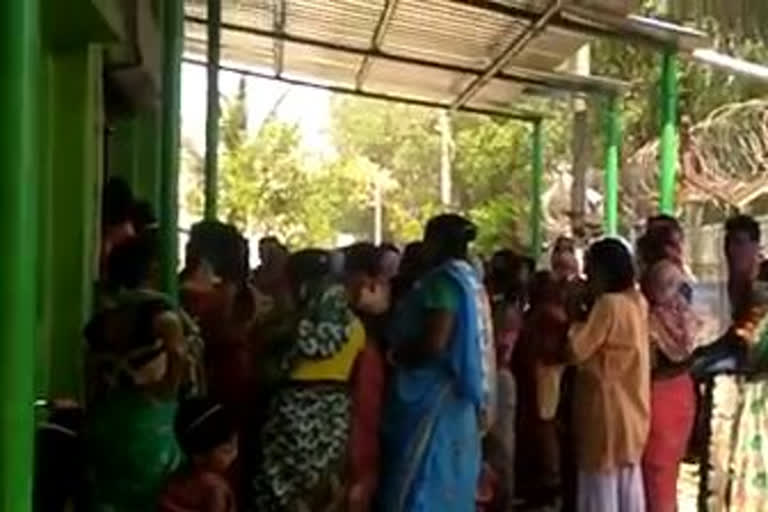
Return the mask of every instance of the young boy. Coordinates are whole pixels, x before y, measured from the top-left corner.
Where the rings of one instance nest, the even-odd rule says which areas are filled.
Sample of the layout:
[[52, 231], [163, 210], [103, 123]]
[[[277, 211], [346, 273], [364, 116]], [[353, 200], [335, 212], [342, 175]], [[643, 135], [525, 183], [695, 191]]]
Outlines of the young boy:
[[234, 421], [221, 405], [208, 399], [196, 398], [185, 402], [180, 406], [176, 420], [175, 428], [178, 441], [188, 458], [188, 464], [172, 477], [160, 499], [159, 512], [236, 512], [236, 504], [234, 495], [226, 476], [227, 472], [237, 456], [237, 438]]

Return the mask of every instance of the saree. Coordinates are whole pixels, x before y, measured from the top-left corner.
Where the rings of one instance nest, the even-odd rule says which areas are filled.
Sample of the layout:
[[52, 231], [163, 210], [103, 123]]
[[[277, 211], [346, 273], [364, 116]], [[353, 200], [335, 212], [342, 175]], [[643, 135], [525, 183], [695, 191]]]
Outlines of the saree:
[[261, 512], [280, 512], [336, 510], [342, 500], [351, 420], [351, 399], [348, 387], [355, 360], [365, 344], [365, 334], [362, 325], [349, 309], [344, 288], [338, 285], [323, 283], [302, 310], [292, 345], [285, 353], [283, 363], [288, 379], [276, 392], [269, 406], [267, 419], [260, 433], [261, 451], [259, 465], [252, 480], [246, 509]]
[[489, 402], [492, 378], [485, 347], [493, 342], [485, 337], [491, 335], [486, 319], [487, 297], [470, 264], [458, 261], [450, 261], [424, 277], [397, 307], [394, 316], [393, 344], [420, 342], [425, 334], [424, 316], [429, 310], [426, 305], [430, 288], [439, 280], [446, 280], [454, 284], [459, 293], [452, 336], [442, 355], [417, 368], [395, 367], [392, 379], [389, 399], [386, 406], [382, 428], [384, 459], [378, 504], [380, 510], [388, 512], [415, 512], [439, 510], [443, 512], [463, 512], [474, 509], [481, 461], [479, 415]]
[[[173, 381], [160, 385], [161, 374], [168, 371], [168, 354], [163, 340], [156, 338], [153, 323], [158, 316], [174, 309], [164, 296], [148, 291], [137, 290], [119, 295], [90, 321], [86, 329], [91, 397], [86, 415], [84, 433], [89, 510], [97, 512], [136, 512], [156, 509], [159, 493], [168, 478], [178, 466], [182, 457], [173, 430], [179, 390]], [[191, 390], [202, 381], [192, 377], [193, 373], [182, 373], [181, 385]], [[185, 352], [184, 358], [191, 362], [192, 352]]]
[[89, 410], [86, 434], [87, 479], [90, 491], [89, 508], [90, 512], [143, 512], [156, 509], [159, 495], [167, 480], [179, 466], [182, 460], [181, 451], [176, 442], [173, 430], [173, 422], [177, 407], [175, 400], [162, 400], [153, 398], [137, 390], [121, 390], [110, 394], [109, 399], [100, 401]]
[[756, 286], [752, 295], [752, 306], [747, 314], [735, 323], [734, 329], [747, 345], [747, 375], [741, 386], [741, 395], [735, 420], [730, 468], [731, 479], [728, 499], [729, 509], [734, 511], [749, 510], [768, 510], [768, 301], [768, 294], [764, 286]]

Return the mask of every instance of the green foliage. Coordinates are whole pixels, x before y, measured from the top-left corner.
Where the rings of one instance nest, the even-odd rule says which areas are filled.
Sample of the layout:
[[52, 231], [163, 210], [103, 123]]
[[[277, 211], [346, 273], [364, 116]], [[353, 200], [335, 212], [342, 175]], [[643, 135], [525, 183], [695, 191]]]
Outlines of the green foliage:
[[[234, 224], [247, 233], [275, 234], [295, 246], [327, 245], [334, 243], [338, 224], [342, 223], [350, 204], [355, 204], [366, 192], [364, 179], [357, 172], [357, 167], [338, 162], [322, 165], [317, 169], [310, 169], [301, 148], [301, 137], [297, 126], [276, 119], [274, 115], [269, 115], [255, 132], [249, 130], [247, 124], [245, 86], [241, 83], [238, 95], [225, 102], [222, 114], [219, 165], [219, 218]], [[203, 159], [187, 146], [185, 150], [185, 162], [196, 183], [185, 199], [186, 206], [192, 214], [202, 214]]]
[[[661, 66], [661, 57], [658, 50], [638, 45], [628, 45], [625, 41], [604, 39], [594, 42], [592, 54], [592, 71], [596, 74], [622, 79], [631, 83], [632, 87], [624, 99], [624, 144], [625, 154], [630, 154], [658, 136], [659, 116], [659, 91], [658, 84]], [[702, 120], [715, 109], [725, 104], [742, 101], [765, 94], [764, 85], [746, 78], [733, 76], [724, 71], [690, 60], [680, 59], [680, 115], [689, 119], [694, 123]], [[734, 27], [740, 18], [727, 16], [725, 12], [741, 12], [738, 1], [727, 7], [725, 2], [708, 2], [700, 0], [670, 0], [670, 6], [673, 14], [685, 14], [684, 18], [713, 36], [715, 46], [723, 51], [757, 62], [768, 62], [768, 48], [763, 40], [752, 29], [734, 33]], [[645, 14], [657, 16], [661, 14], [659, 0], [645, 1], [644, 8]]]
[[[387, 174], [391, 182], [384, 199], [385, 231], [388, 238], [402, 242], [420, 238], [426, 220], [444, 209], [440, 202], [439, 177], [440, 171], [441, 139], [438, 127], [440, 112], [431, 109], [345, 97], [334, 98], [332, 105], [332, 132], [335, 144], [343, 155], [360, 155]], [[453, 210], [467, 214], [478, 223], [481, 235], [478, 245], [481, 251], [488, 252], [502, 245], [519, 244], [522, 223], [529, 201], [530, 129], [523, 123], [460, 113], [452, 118], [454, 148], [452, 169], [453, 187]], [[563, 142], [558, 138], [554, 138], [553, 144]]]
[[[259, 127], [248, 127], [244, 84], [235, 97], [224, 102], [220, 156], [220, 216], [253, 233], [275, 233], [297, 246], [333, 243], [336, 233], [349, 233], [370, 240], [374, 219], [374, 184], [381, 181], [385, 239], [404, 243], [420, 237], [426, 219], [444, 209], [440, 201], [441, 137], [438, 127], [440, 112], [419, 107], [347, 97], [331, 98], [331, 135], [338, 154], [326, 162], [314, 162], [303, 152], [298, 127], [269, 115]], [[531, 151], [530, 128], [523, 123], [459, 113], [452, 118], [452, 147], [453, 210], [468, 214], [480, 227], [479, 250], [486, 253], [503, 246], [522, 246], [527, 239]], [[658, 136], [660, 55], [657, 50], [614, 39], [592, 42], [592, 73], [630, 81], [632, 86], [623, 100], [623, 152], [626, 157]], [[734, 5], [717, 7], [709, 0], [667, 0], [673, 13], [696, 19], [696, 25], [715, 35], [718, 47], [758, 62], [768, 62], [768, 55], [759, 24], [745, 18], [750, 11]], [[721, 105], [761, 95], [761, 85], [687, 60], [680, 60], [680, 113], [695, 123]], [[570, 161], [571, 129], [571, 103], [525, 99], [519, 106], [546, 114], [545, 172]], [[199, 184], [203, 181], [201, 157], [187, 149], [184, 162]], [[595, 167], [602, 168], [601, 123], [592, 121]], [[202, 212], [201, 185], [185, 199], [191, 212]], [[646, 14], [659, 15], [661, 0], [646, 0], [642, 7]], [[593, 119], [598, 120], [598, 101], [592, 101]], [[761, 7], [758, 17], [766, 15]]]
[[422, 225], [433, 212], [438, 211], [439, 197], [440, 138], [436, 128], [438, 119], [436, 111], [419, 107], [347, 97], [333, 97], [331, 106], [332, 122], [331, 129], [333, 140], [342, 158], [361, 157], [368, 161], [372, 182], [377, 171], [389, 178], [389, 187], [384, 187], [383, 196], [385, 223], [385, 235], [387, 239], [409, 240], [421, 237]]

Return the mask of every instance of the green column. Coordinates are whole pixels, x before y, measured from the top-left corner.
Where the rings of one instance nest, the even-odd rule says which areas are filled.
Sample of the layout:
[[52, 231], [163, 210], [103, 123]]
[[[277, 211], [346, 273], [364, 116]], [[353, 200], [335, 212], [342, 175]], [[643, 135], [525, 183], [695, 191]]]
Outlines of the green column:
[[0, 238], [2, 245], [0, 252], [0, 373], [0, 512], [27, 512], [31, 510], [34, 425], [35, 373], [34, 368], [36, 324], [37, 258], [37, 163], [39, 151], [37, 113], [38, 95], [40, 30], [39, 5], [37, 0], [5, 0], [0, 3], [0, 217]]
[[619, 182], [620, 152], [621, 138], [621, 123], [620, 100], [618, 96], [613, 95], [605, 100], [604, 113], [604, 142], [605, 146], [604, 177], [604, 232], [608, 235], [614, 235], [618, 234]]
[[206, 144], [205, 161], [205, 218], [211, 220], [216, 219], [217, 215], [219, 120], [220, 115], [219, 94], [219, 78], [221, 24], [221, 0], [208, 0], [208, 36], [207, 86]]
[[53, 278], [45, 284], [40, 301], [49, 310], [50, 340], [50, 391], [55, 397], [82, 397], [84, 370], [82, 329], [92, 313], [93, 284], [97, 277], [99, 222], [99, 192], [102, 188], [103, 156], [103, 134], [98, 121], [102, 118], [103, 92], [103, 51], [99, 45], [83, 45], [64, 52], [57, 52], [50, 57], [48, 85], [51, 104], [47, 124], [50, 138], [47, 147], [50, 157], [50, 197], [47, 207], [49, 235], [43, 253], [52, 266], [50, 271]]
[[180, 107], [181, 59], [183, 48], [183, 0], [164, 0], [163, 5], [163, 26], [164, 30], [162, 120], [162, 164], [160, 213], [163, 250], [162, 272], [163, 286], [165, 291], [175, 297], [177, 288], [178, 236], [177, 232], [178, 216], [178, 177], [180, 138]]
[[533, 123], [532, 138], [532, 172], [531, 195], [530, 227], [531, 239], [531, 251], [533, 259], [538, 262], [542, 250], [543, 234], [543, 208], [542, 204], [543, 182], [543, 170], [544, 166], [543, 155], [543, 129], [541, 121], [537, 121]]
[[678, 98], [678, 67], [677, 56], [674, 50], [669, 49], [664, 52], [662, 59], [661, 90], [661, 115], [659, 209], [663, 213], [674, 215], [675, 211], [676, 189], [676, 178], [678, 163], [678, 124], [677, 120]]

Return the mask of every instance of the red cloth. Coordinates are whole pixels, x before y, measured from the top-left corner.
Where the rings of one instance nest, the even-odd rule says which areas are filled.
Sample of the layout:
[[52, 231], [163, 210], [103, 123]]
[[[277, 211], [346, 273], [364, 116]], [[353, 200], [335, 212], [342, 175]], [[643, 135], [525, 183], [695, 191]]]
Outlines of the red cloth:
[[651, 409], [651, 426], [643, 460], [643, 474], [646, 490], [648, 512], [675, 512], [677, 508], [677, 483], [679, 466], [685, 455], [695, 416], [695, 398], [693, 381], [687, 373], [677, 377], [666, 379], [657, 379], [652, 382]]
[[236, 512], [237, 508], [234, 495], [227, 481], [223, 476], [211, 472], [194, 470], [179, 473], [172, 477], [160, 499], [159, 512]]
[[239, 320], [235, 314], [236, 305], [221, 289], [199, 290], [187, 288], [182, 290], [181, 299], [183, 307], [198, 322], [205, 345], [205, 357], [209, 395], [226, 406], [233, 412], [239, 416], [247, 411], [251, 403], [255, 392], [257, 372], [255, 366], [255, 334], [243, 320]]
[[352, 420], [349, 444], [349, 456], [350, 494], [357, 495], [362, 504], [357, 510], [369, 510], [372, 497], [376, 490], [379, 472], [380, 444], [380, 428], [384, 395], [386, 382], [385, 359], [376, 344], [368, 341], [365, 348], [357, 358], [352, 379]]

